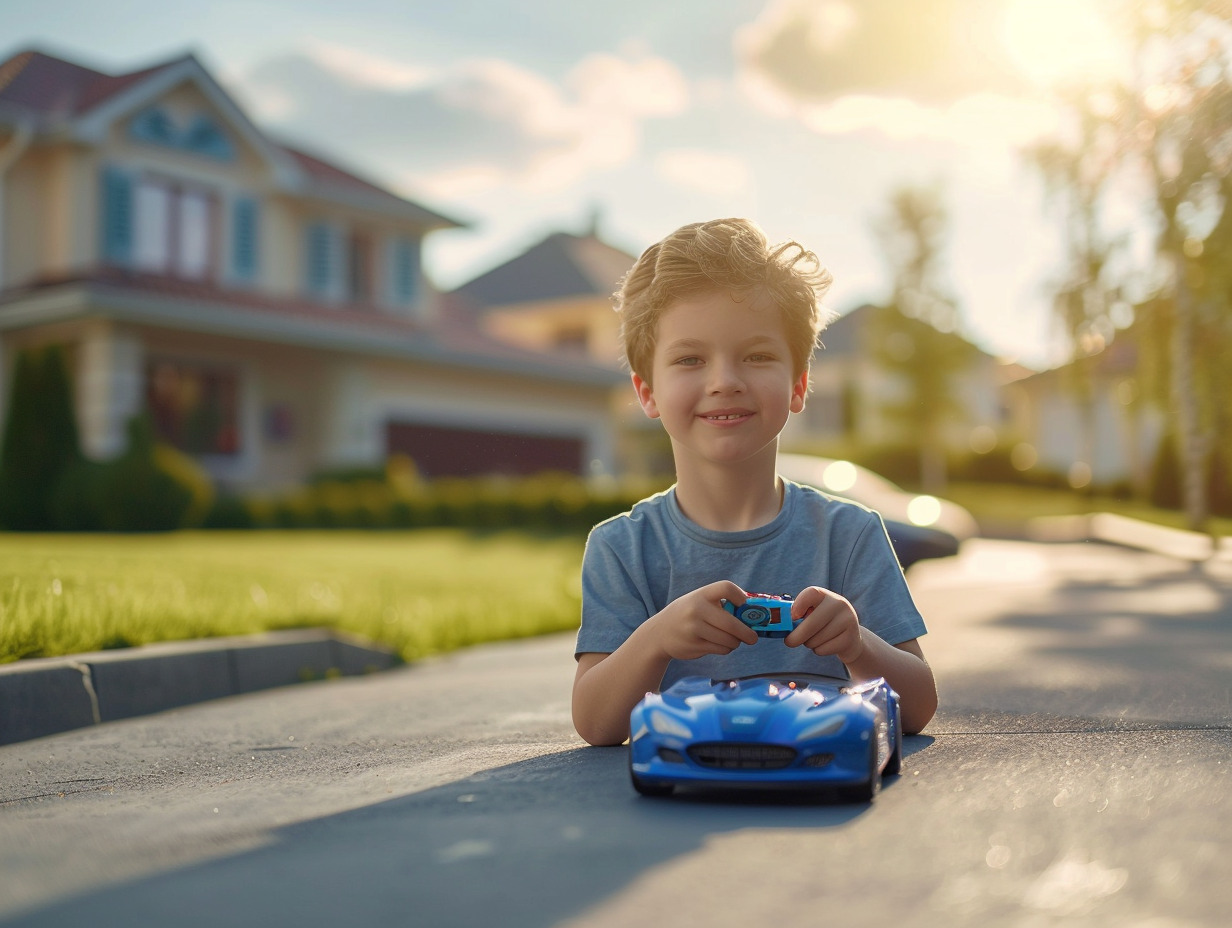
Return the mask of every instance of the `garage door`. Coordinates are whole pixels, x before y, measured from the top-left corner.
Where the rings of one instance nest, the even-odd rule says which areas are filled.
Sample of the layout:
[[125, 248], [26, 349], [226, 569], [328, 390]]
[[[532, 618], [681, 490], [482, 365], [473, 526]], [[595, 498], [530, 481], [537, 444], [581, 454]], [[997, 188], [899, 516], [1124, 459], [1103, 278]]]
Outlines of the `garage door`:
[[389, 421], [386, 426], [386, 446], [388, 454], [404, 454], [410, 457], [423, 475], [430, 477], [492, 474], [525, 475], [548, 471], [582, 473], [584, 444], [581, 439], [564, 437], [477, 430]]

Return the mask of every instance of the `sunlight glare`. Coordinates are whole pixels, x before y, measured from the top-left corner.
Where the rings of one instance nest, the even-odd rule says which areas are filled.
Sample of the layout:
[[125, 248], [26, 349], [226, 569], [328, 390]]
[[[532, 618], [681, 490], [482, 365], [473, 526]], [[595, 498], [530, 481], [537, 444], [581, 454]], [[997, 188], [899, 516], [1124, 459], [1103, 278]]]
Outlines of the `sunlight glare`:
[[1095, 0], [1008, 0], [1003, 21], [1002, 39], [1011, 62], [1031, 81], [1042, 87], [1055, 87], [1079, 81], [1099, 80], [1114, 77], [1120, 68], [1121, 57], [1109, 23], [1101, 13]]

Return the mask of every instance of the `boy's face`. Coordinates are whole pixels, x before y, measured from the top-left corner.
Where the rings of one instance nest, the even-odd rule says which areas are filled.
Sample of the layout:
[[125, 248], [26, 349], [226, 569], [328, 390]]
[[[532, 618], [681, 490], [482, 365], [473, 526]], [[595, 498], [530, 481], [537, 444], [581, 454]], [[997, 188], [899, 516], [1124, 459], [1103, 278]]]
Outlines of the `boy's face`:
[[791, 413], [802, 411], [807, 390], [807, 371], [795, 376], [789, 343], [780, 311], [753, 298], [736, 303], [727, 292], [717, 291], [679, 300], [663, 312], [658, 321], [650, 381], [633, 374], [633, 382], [643, 409], [650, 418], [660, 418], [672, 441], [678, 472], [692, 462], [740, 464], [762, 455], [776, 455], [777, 439]]

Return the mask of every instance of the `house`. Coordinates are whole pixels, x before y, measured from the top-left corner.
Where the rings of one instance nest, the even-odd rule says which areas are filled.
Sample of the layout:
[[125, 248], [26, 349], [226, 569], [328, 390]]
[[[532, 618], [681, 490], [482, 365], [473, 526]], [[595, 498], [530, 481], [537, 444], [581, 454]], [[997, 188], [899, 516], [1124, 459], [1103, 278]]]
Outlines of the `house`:
[[1006, 401], [1017, 431], [1030, 451], [1029, 464], [1037, 470], [1067, 476], [1074, 486], [1127, 484], [1139, 497], [1147, 494], [1152, 466], [1168, 423], [1165, 411], [1143, 393], [1137, 331], [1123, 332], [1099, 353], [1016, 381], [1006, 388]]
[[[786, 446], [830, 448], [842, 452], [902, 446], [901, 424], [885, 411], [888, 406], [902, 401], [904, 385], [879, 362], [875, 348], [877, 306], [865, 303], [835, 318], [821, 334], [822, 348], [818, 350], [810, 373], [811, 391], [804, 412], [793, 421], [783, 436]], [[961, 455], [982, 447], [983, 436], [1009, 438], [1014, 425], [1004, 392], [1006, 386], [1029, 372], [1019, 365], [1007, 363], [971, 346], [966, 367], [958, 374], [954, 392], [961, 407], [947, 425], [943, 440], [952, 454]]]
[[463, 223], [393, 193], [332, 161], [279, 142], [254, 123], [191, 53], [125, 74], [109, 74], [38, 51], [25, 51], [0, 64], [0, 391], [7, 390], [16, 351], [54, 341], [69, 349], [83, 450], [102, 460], [122, 452], [129, 418], [148, 411], [159, 438], [191, 454], [223, 485], [246, 489], [281, 488], [330, 468], [379, 466], [391, 453], [408, 454], [427, 475], [537, 471], [612, 472], [617, 464], [609, 401], [620, 376], [609, 366], [557, 351], [550, 354], [486, 333], [435, 289], [420, 267], [425, 236]]
[[587, 357], [604, 366], [619, 367], [622, 357], [618, 315], [614, 312], [613, 295], [620, 282], [636, 261], [636, 256], [607, 243], [598, 235], [598, 217], [593, 215], [589, 229], [579, 235], [555, 231], [506, 262], [462, 285], [452, 295], [472, 308], [485, 331], [495, 337], [538, 350]]
[[582, 358], [613, 371], [619, 382], [611, 399], [609, 418], [615, 430], [617, 470], [624, 474], [653, 475], [672, 472], [671, 446], [659, 423], [646, 418], [636, 401], [624, 368], [619, 315], [614, 311], [613, 296], [621, 280], [637, 260], [635, 255], [609, 244], [599, 234], [597, 213], [592, 215], [588, 228], [580, 234], [554, 232], [449, 294], [449, 299], [474, 318], [477, 327], [490, 337], [565, 359]]

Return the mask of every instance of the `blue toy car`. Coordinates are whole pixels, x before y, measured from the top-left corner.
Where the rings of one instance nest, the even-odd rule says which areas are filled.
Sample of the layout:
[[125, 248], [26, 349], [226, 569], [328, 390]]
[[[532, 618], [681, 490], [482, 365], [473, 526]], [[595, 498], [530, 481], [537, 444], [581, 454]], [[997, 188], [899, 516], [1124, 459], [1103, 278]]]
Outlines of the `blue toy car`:
[[750, 787], [762, 789], [833, 790], [870, 802], [879, 790], [883, 774], [898, 774], [901, 765], [902, 737], [897, 695], [882, 678], [857, 684], [837, 678], [812, 674], [760, 674], [725, 681], [693, 676], [682, 679], [660, 694], [649, 694], [632, 710], [629, 762], [633, 787], [644, 796], [667, 796], [677, 787]]

